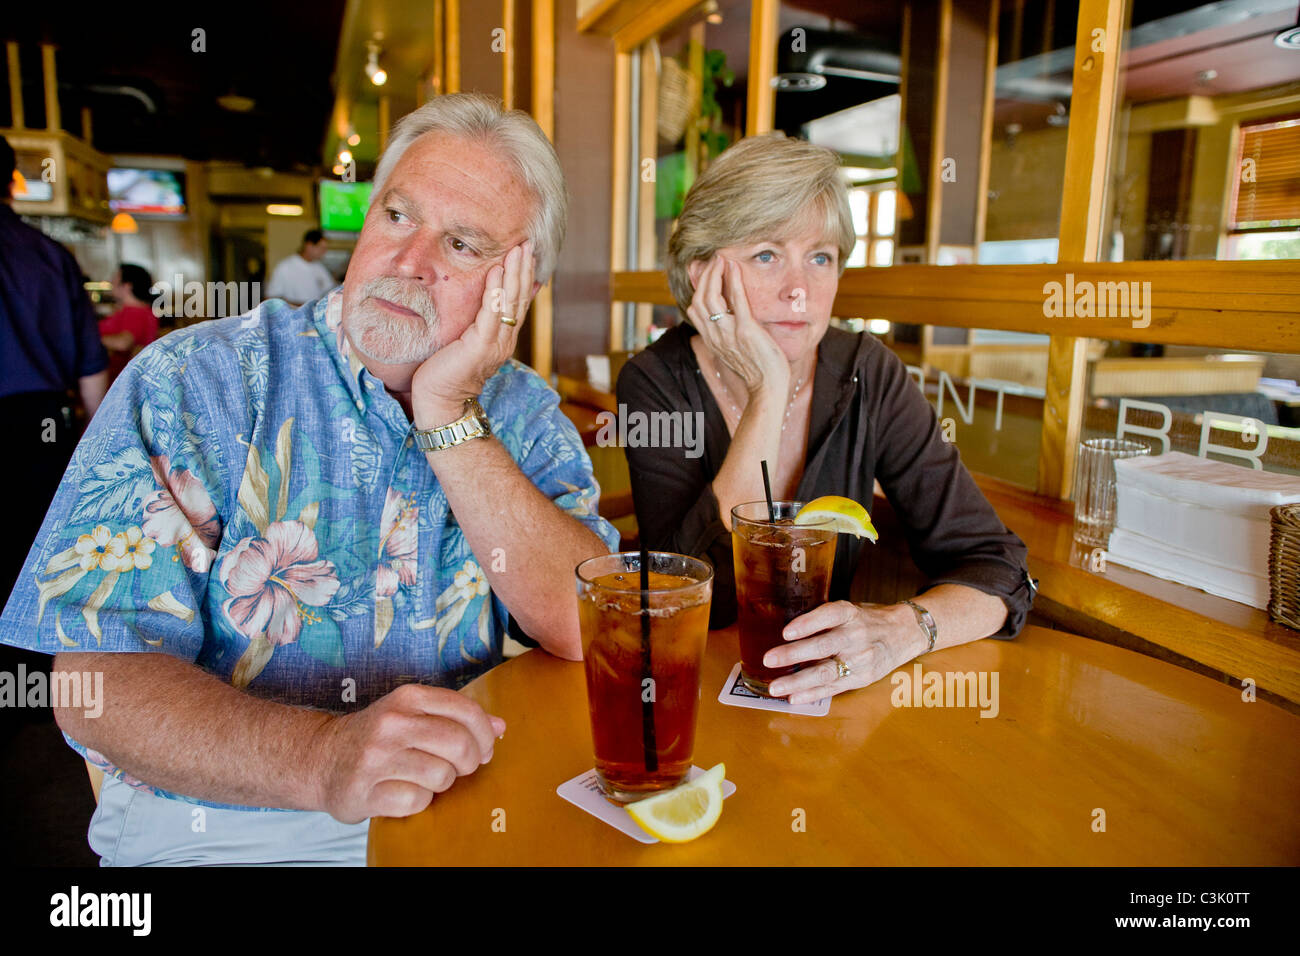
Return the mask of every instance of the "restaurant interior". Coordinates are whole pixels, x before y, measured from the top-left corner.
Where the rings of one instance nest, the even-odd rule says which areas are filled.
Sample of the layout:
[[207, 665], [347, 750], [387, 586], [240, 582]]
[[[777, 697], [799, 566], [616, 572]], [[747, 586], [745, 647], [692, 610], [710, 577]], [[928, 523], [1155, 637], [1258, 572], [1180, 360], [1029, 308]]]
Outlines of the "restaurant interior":
[[[847, 177], [856, 243], [837, 288], [832, 325], [879, 341], [902, 360], [998, 517], [1026, 543], [1036, 590], [1028, 635], [1011, 642], [979, 641], [981, 666], [1003, 671], [1003, 742], [975, 742], [941, 772], [983, 774], [989, 802], [1060, 806], [1079, 778], [1034, 774], [1043, 747], [1108, 782], [1114, 841], [1047, 809], [1032, 823], [989, 823], [983, 840], [929, 843], [900, 816], [864, 825], [846, 808], [836, 823], [859, 834], [789, 863], [1300, 864], [1300, 217], [1300, 8], [1295, 0], [331, 0], [313, 4], [226, 2], [193, 9], [150, 0], [119, 13], [5, 15], [7, 91], [0, 99], [0, 130], [18, 155], [13, 210], [74, 254], [99, 317], [115, 312], [114, 270], [135, 262], [170, 290], [157, 309], [162, 333], [244, 311], [232, 301], [190, 303], [179, 291], [189, 282], [268, 285], [276, 264], [297, 251], [306, 230], [324, 231], [324, 267], [342, 282], [370, 197], [370, 181], [394, 122], [439, 95], [480, 90], [530, 114], [553, 142], [569, 185], [569, 224], [558, 267], [524, 320], [516, 357], [551, 383], [592, 458], [601, 508], [631, 550], [640, 543], [625, 450], [599, 438], [623, 366], [682, 319], [664, 271], [667, 245], [689, 187], [731, 143], [775, 130], [834, 150]], [[98, 793], [50, 718], [9, 712], [0, 757], [0, 841], [13, 864], [94, 864], [84, 831]], [[1180, 462], [1168, 475], [1121, 468], [1110, 540], [1079, 532], [1088, 448], [1135, 440], [1150, 459]], [[857, 600], [891, 603], [926, 587], [880, 489], [867, 507], [881, 537], [857, 570]], [[371, 829], [371, 862], [436, 862], [421, 842], [435, 823], [413, 819]], [[923, 749], [924, 727], [899, 730], [885, 709], [840, 736], [855, 749], [892, 732], [896, 748]], [[793, 774], [823, 772], [798, 716], [778, 727]], [[546, 848], [474, 848], [468, 838], [441, 852], [497, 863], [545, 860]], [[849, 781], [900, 768], [885, 789], [906, 803], [905, 762], [873, 757], [869, 767], [842, 760]], [[1011, 677], [1034, 669], [1040, 695], [1009, 722]], [[572, 861], [636, 862], [630, 842], [576, 853]], [[961, 826], [976, 810], [936, 799], [932, 811]], [[685, 862], [712, 862], [707, 838], [681, 848]], [[1123, 815], [1125, 801], [1161, 812]], [[903, 831], [912, 851], [886, 850]]]

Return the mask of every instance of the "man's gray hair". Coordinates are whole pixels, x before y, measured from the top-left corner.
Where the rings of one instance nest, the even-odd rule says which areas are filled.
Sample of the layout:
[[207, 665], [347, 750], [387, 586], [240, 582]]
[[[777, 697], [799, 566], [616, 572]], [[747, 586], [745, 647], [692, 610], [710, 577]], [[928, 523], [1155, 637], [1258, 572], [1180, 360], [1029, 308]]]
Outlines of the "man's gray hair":
[[527, 237], [533, 241], [536, 261], [535, 281], [546, 282], [554, 271], [566, 230], [568, 196], [564, 177], [554, 148], [536, 122], [525, 112], [518, 110], [505, 111], [500, 101], [481, 93], [457, 93], [437, 96], [424, 105], [403, 117], [394, 128], [376, 169], [372, 195], [379, 196], [385, 182], [408, 147], [423, 134], [436, 131], [485, 144], [510, 164], [538, 201], [526, 228]]

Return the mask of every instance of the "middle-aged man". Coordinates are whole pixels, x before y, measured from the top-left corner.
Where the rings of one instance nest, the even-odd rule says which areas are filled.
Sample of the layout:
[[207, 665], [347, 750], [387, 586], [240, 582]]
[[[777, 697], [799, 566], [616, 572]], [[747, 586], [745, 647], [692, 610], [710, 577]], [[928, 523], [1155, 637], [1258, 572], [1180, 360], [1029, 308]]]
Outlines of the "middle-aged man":
[[282, 260], [272, 272], [266, 291], [267, 297], [284, 299], [295, 307], [317, 298], [334, 287], [335, 281], [321, 260], [328, 251], [328, 241], [320, 229], [311, 229], [304, 234], [299, 250]]
[[200, 324], [160, 339], [127, 366], [78, 449], [0, 624], [3, 640], [58, 654], [54, 669], [84, 674], [82, 699], [55, 712], [72, 746], [106, 774], [89, 841], [105, 863], [363, 862], [368, 817], [409, 815], [491, 758], [505, 724], [453, 689], [500, 661], [508, 617], [556, 656], [581, 658], [572, 568], [615, 542], [615, 530], [596, 515], [598, 490], [577, 432], [558, 410], [558, 398], [535, 373], [509, 358], [533, 293], [554, 268], [567, 214], [564, 182], [554, 151], [532, 119], [475, 94], [438, 97], [400, 122], [377, 169], [371, 206], [343, 287], [295, 311], [270, 300], [248, 315]]

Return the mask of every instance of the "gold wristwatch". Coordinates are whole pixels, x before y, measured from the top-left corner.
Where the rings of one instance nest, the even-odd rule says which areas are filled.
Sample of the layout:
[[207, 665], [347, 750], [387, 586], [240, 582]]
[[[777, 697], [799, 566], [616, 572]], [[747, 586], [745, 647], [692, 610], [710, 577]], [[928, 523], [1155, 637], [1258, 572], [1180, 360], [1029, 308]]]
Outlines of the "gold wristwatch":
[[492, 433], [488, 417], [477, 400], [472, 398], [465, 400], [466, 414], [449, 424], [426, 430], [415, 428], [414, 433], [415, 443], [420, 450], [426, 452], [439, 450], [461, 444], [477, 438], [491, 437]]

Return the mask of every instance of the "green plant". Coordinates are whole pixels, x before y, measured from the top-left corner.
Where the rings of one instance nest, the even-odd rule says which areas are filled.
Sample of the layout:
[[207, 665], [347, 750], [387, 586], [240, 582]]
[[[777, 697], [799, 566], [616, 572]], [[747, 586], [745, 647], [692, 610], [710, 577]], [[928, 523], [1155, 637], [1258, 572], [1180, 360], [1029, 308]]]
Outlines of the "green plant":
[[709, 48], [705, 51], [700, 106], [700, 128], [701, 140], [706, 146], [709, 158], [715, 157], [729, 145], [728, 138], [720, 129], [723, 117], [722, 110], [717, 98], [719, 85], [730, 88], [734, 82], [735, 74], [728, 66], [725, 51]]

